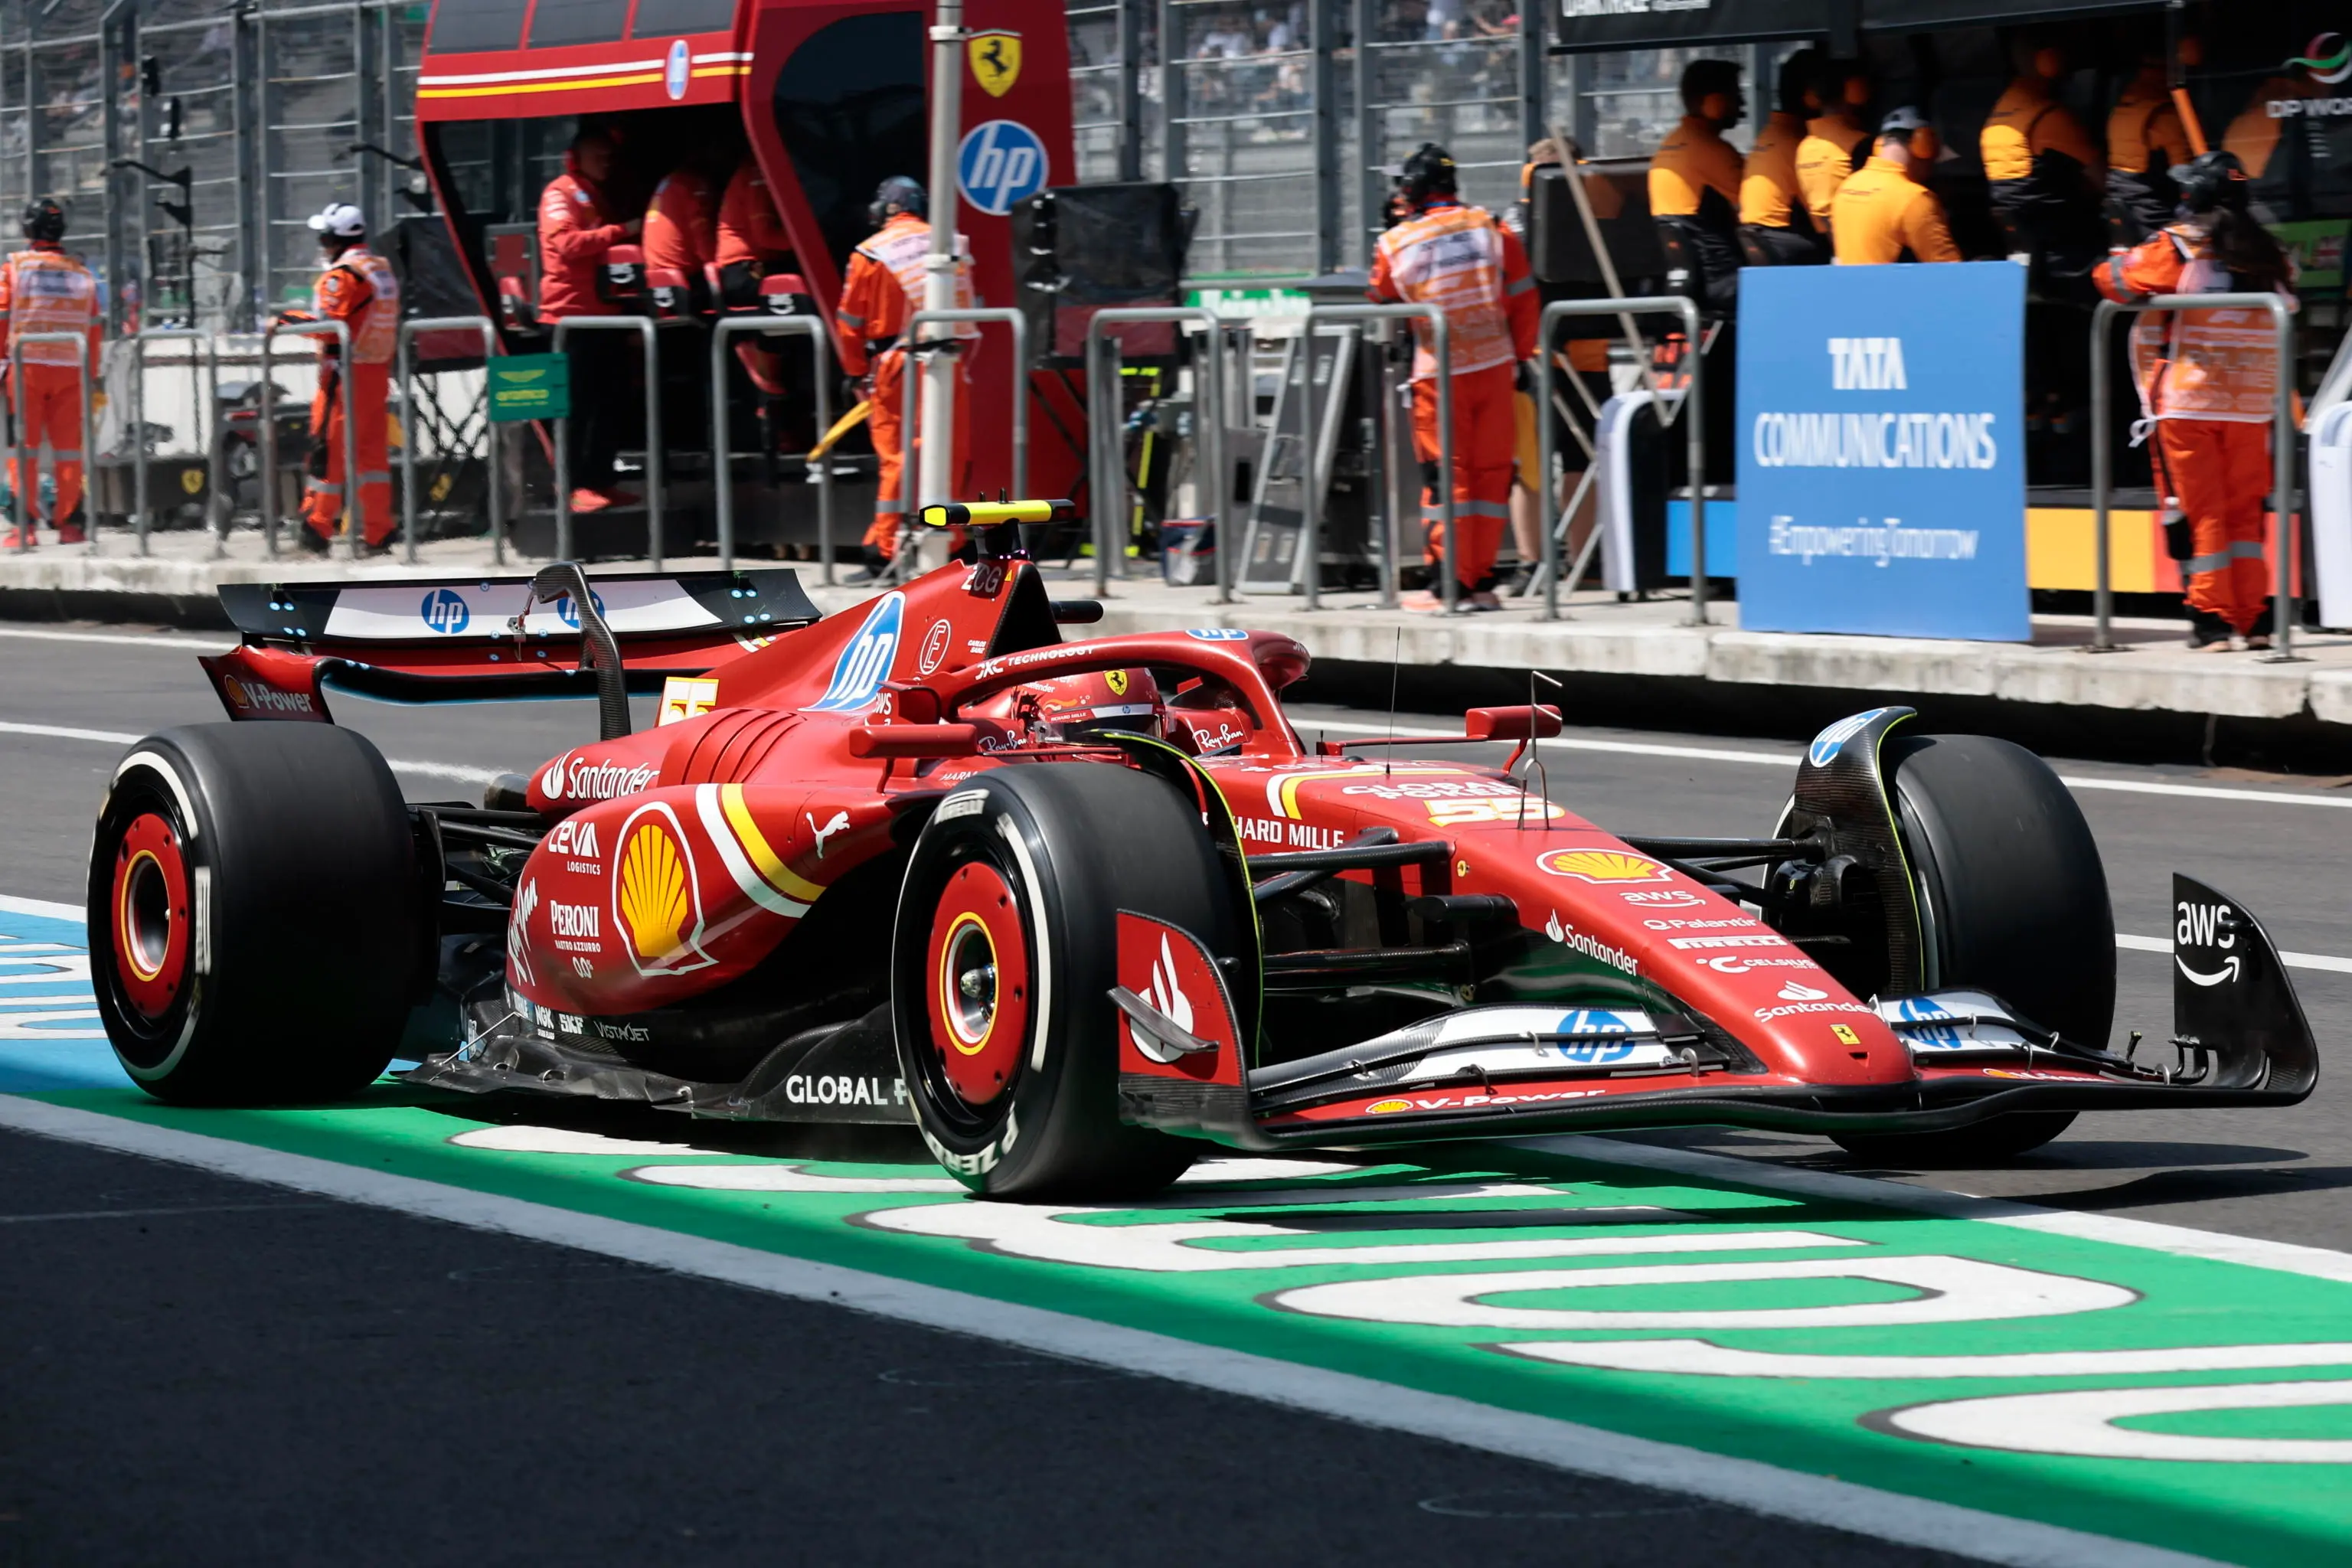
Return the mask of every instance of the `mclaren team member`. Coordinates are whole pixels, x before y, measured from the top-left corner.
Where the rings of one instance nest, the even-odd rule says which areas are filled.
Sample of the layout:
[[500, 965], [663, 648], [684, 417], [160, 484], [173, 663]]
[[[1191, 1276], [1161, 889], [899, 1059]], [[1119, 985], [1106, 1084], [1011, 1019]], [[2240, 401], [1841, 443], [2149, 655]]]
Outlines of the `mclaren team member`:
[[1839, 265], [1874, 265], [1901, 261], [1957, 262], [1963, 258], [1951, 237], [1941, 201], [1925, 182], [1940, 147], [1935, 132], [1917, 110], [1906, 106], [1891, 110], [1881, 123], [1870, 160], [1842, 184], [1832, 204], [1832, 232]]
[[[322, 268], [314, 285], [311, 320], [344, 321], [350, 335], [349, 377], [344, 376], [333, 338], [318, 340], [318, 383], [310, 413], [311, 456], [303, 509], [307, 527], [300, 542], [321, 552], [333, 542], [348, 511], [361, 521], [365, 546], [373, 552], [386, 549], [393, 531], [388, 449], [388, 391], [401, 310], [399, 283], [388, 261], [368, 249], [362, 210], [347, 204], [331, 204], [308, 222], [319, 237]], [[351, 420], [359, 471], [354, 477], [345, 468], [345, 421]], [[352, 484], [356, 485], [356, 507], [351, 506]]]
[[[879, 459], [879, 481], [875, 515], [864, 541], [869, 569], [877, 572], [896, 555], [910, 484], [903, 413], [904, 381], [909, 370], [906, 324], [923, 305], [930, 237], [927, 193], [921, 184], [907, 176], [891, 176], [879, 184], [868, 215], [880, 227], [853, 252], [836, 312], [836, 336], [846, 374], [864, 379], [871, 437]], [[961, 323], [953, 328], [957, 377], [949, 491], [965, 494], [970, 466], [972, 352], [977, 346], [978, 328]], [[958, 237], [956, 306], [970, 309], [973, 300], [970, 254]]]
[[1805, 204], [1798, 171], [1798, 154], [1805, 138], [1809, 112], [1818, 102], [1819, 54], [1812, 49], [1800, 49], [1781, 64], [1777, 84], [1779, 108], [1760, 125], [1744, 163], [1739, 206], [1741, 250], [1749, 265], [1805, 265], [1824, 262], [1828, 257]]
[[[2159, 50], [2143, 54], [2137, 75], [2126, 87], [2110, 111], [2106, 131], [2108, 163], [2106, 184], [2109, 212], [2125, 225], [2127, 243], [2137, 243], [2172, 220], [2178, 198], [2170, 171], [2185, 166], [2193, 155], [2186, 130], [2168, 88], [2165, 55]], [[2180, 41], [2184, 58], [2195, 52], [2193, 38]]]
[[1696, 281], [1702, 304], [1727, 312], [1736, 304], [1738, 256], [1737, 235], [1743, 174], [1742, 155], [1725, 140], [1724, 132], [1738, 124], [1747, 110], [1736, 63], [1701, 58], [1686, 66], [1679, 86], [1686, 114], [1667, 134], [1652, 159], [1647, 184], [1653, 216], [1664, 232], [1687, 247], [1701, 274]]
[[1863, 115], [1873, 93], [1869, 78], [1858, 61], [1832, 61], [1824, 67], [1808, 100], [1816, 106], [1796, 155], [1796, 171], [1806, 208], [1817, 231], [1832, 239], [1832, 202], [1845, 181], [1869, 160], [1874, 139]]
[[[610, 132], [590, 126], [577, 133], [566, 156], [566, 172], [545, 186], [538, 206], [537, 229], [541, 270], [540, 314], [542, 322], [615, 313], [597, 290], [597, 274], [612, 247], [638, 237], [643, 220], [621, 217], [610, 190], [618, 145]], [[615, 331], [584, 331], [566, 341], [572, 405], [568, 444], [572, 482], [571, 510], [584, 513], [635, 502], [637, 496], [615, 488], [614, 474], [624, 410], [632, 395], [634, 342]]]
[[[2191, 647], [2227, 652], [2233, 631], [2250, 649], [2272, 646], [2260, 622], [2265, 601], [2264, 500], [2273, 479], [2270, 442], [2277, 393], [2273, 328], [2267, 311], [2217, 310], [2142, 313], [2133, 326], [2130, 349], [2146, 418], [2155, 427], [2160, 482], [2190, 525], [2191, 555], [2181, 564], [2192, 621]], [[2093, 275], [2104, 294], [2129, 304], [2160, 294], [2274, 291], [2292, 301], [2290, 264], [2273, 236], [2247, 214], [2248, 179], [2236, 155], [2219, 150], [2189, 160], [2177, 176], [2179, 218], [2129, 251], [2112, 255]]]
[[1436, 483], [1451, 482], [1458, 536], [1454, 543], [1462, 605], [1470, 609], [1498, 610], [1494, 566], [1509, 509], [1517, 425], [1513, 401], [1535, 350], [1540, 304], [1522, 245], [1483, 209], [1459, 202], [1455, 164], [1443, 148], [1425, 142], [1402, 167], [1398, 188], [1412, 214], [1384, 232], [1376, 245], [1368, 293], [1376, 301], [1433, 305], [1443, 312], [1448, 332], [1454, 472], [1441, 477], [1435, 357], [1419, 322], [1412, 384], [1414, 445], [1424, 472], [1423, 517], [1431, 524], [1427, 560], [1442, 567], [1444, 545]]
[[[61, 247], [67, 226], [64, 208], [53, 199], [42, 198], [23, 210], [23, 233], [30, 244], [0, 265], [0, 321], [5, 321], [7, 347], [14, 352], [19, 339], [34, 333], [88, 332], [87, 362], [67, 342], [33, 343], [23, 346], [23, 383], [8, 387], [11, 409], [26, 461], [20, 468], [12, 457], [8, 479], [16, 499], [16, 524], [0, 542], [10, 550], [34, 545], [39, 482], [39, 449], [46, 441], [54, 465], [55, 498], [47, 514], [61, 543], [83, 542], [87, 536], [79, 510], [83, 488], [81, 363], [94, 379], [100, 363], [100, 328], [97, 283], [88, 267]], [[93, 405], [102, 405], [103, 395], [93, 393]]]
[[2013, 43], [2018, 73], [1997, 101], [1980, 131], [1979, 150], [1994, 213], [2011, 237], [2012, 248], [2049, 258], [2062, 274], [2079, 275], [2104, 247], [2099, 215], [2105, 178], [2105, 158], [2067, 108], [2053, 97], [2054, 84], [2067, 73], [2064, 51], [2027, 37]]

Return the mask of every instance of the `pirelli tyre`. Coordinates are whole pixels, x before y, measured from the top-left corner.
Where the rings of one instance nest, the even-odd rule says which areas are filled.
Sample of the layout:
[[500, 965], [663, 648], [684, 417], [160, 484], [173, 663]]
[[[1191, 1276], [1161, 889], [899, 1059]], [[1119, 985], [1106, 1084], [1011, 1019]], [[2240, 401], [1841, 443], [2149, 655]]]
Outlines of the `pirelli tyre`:
[[[2038, 755], [2006, 741], [1978, 735], [1905, 735], [1897, 731], [1882, 753], [1904, 845], [1916, 882], [1928, 988], [1969, 985], [1991, 991], [2024, 1016], [2076, 1042], [2102, 1048], [2109, 1043], [2116, 999], [2116, 944], [2109, 893], [2097, 845], [2073, 794]], [[2050, 1142], [2074, 1121], [2073, 1111], [2012, 1112], [1947, 1132], [1842, 1136], [1835, 1141], [1859, 1157], [1892, 1164], [1960, 1165], [1999, 1163]]]
[[1120, 1121], [1116, 1096], [1120, 1016], [1108, 994], [1117, 984], [1117, 915], [1121, 909], [1171, 922], [1199, 936], [1213, 953], [1235, 952], [1235, 911], [1198, 810], [1161, 780], [1120, 765], [1072, 763], [1015, 764], [988, 772], [941, 801], [913, 847], [901, 890], [891, 955], [892, 1015], [899, 1060], [923, 1138], [940, 1162], [972, 1190], [992, 1197], [1107, 1200], [1151, 1193], [1175, 1179], [1193, 1160], [1198, 1145]]
[[375, 1079], [389, 1062], [415, 999], [430, 938], [416, 851], [402, 795], [384, 761], [364, 737], [323, 724], [281, 722], [199, 725], [164, 731], [142, 740], [117, 764], [100, 811], [89, 870], [87, 904], [94, 994], [110, 1041], [129, 1076], [159, 1099], [186, 1104], [311, 1103], [348, 1097]]

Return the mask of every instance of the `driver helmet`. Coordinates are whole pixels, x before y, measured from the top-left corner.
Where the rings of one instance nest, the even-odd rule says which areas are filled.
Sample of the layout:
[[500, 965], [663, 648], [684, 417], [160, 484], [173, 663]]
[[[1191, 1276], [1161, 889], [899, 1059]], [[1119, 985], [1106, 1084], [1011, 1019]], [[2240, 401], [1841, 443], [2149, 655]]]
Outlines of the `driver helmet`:
[[1137, 732], [1159, 739], [1165, 731], [1164, 710], [1160, 689], [1149, 669], [1136, 667], [1055, 678], [1013, 688], [979, 707], [979, 713], [1026, 728], [1032, 741], [1086, 742], [1113, 731]]

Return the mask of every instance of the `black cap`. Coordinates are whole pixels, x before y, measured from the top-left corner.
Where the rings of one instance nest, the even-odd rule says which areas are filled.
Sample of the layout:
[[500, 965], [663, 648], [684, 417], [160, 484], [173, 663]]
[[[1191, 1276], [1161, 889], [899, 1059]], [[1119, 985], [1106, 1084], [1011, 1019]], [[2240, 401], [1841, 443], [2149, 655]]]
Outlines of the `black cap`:
[[28, 204], [23, 214], [23, 231], [26, 237], [32, 239], [54, 242], [62, 239], [67, 228], [66, 213], [61, 205], [53, 198], [44, 197]]
[[1433, 142], [1424, 142], [1398, 169], [1398, 190], [1417, 206], [1436, 195], [1454, 195], [1458, 189], [1456, 164], [1446, 150]]

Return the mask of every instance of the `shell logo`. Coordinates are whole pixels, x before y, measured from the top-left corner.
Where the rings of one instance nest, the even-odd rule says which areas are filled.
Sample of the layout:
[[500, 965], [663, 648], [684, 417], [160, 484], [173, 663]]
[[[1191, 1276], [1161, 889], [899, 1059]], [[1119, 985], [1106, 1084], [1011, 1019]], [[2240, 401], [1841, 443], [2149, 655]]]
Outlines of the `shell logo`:
[[641, 807], [623, 826], [614, 873], [613, 905], [634, 966], [644, 975], [677, 974], [715, 963], [702, 949], [703, 921], [698, 879], [678, 823], [666, 804]]
[[1540, 855], [1537, 863], [1543, 871], [1595, 884], [1614, 884], [1668, 881], [1672, 873], [1657, 861], [1625, 851], [1600, 849], [1562, 849]]
[[1389, 1099], [1373, 1102], [1365, 1108], [1368, 1114], [1389, 1114], [1410, 1110], [1412, 1107], [1411, 1101], [1403, 1099]]

